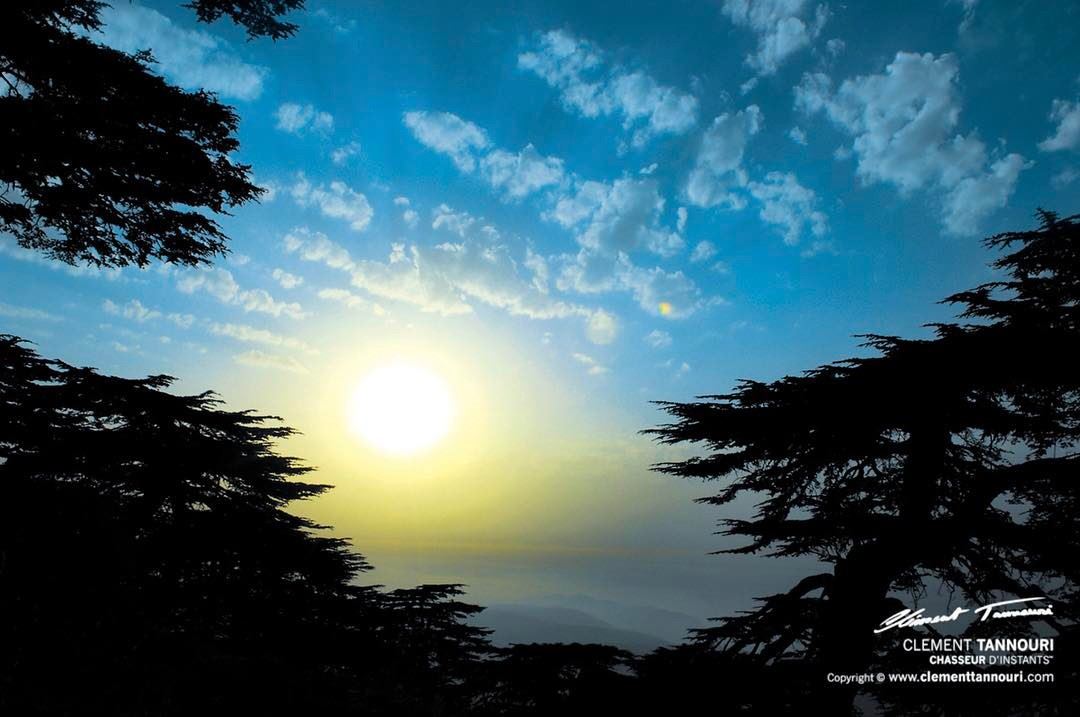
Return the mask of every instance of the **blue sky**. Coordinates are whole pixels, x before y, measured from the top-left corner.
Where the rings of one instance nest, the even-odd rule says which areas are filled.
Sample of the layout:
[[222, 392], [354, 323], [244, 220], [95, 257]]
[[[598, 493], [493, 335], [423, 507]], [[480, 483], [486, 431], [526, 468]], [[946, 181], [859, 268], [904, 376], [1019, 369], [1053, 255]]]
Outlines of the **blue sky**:
[[[561, 3], [375, 4], [316, 2], [296, 18], [301, 31], [288, 41], [248, 41], [228, 23], [200, 27], [177, 3], [117, 4], [106, 13], [103, 41], [125, 50], [152, 48], [164, 75], [183, 86], [213, 90], [240, 113], [241, 162], [250, 164], [267, 197], [223, 219], [234, 253], [211, 268], [100, 271], [52, 265], [0, 238], [0, 315], [6, 330], [34, 339], [45, 354], [127, 375], [166, 372], [180, 377], [181, 390], [218, 389], [230, 404], [275, 412], [306, 432], [295, 447], [341, 488], [336, 499], [311, 509], [359, 543], [385, 547], [390, 579], [464, 574], [491, 596], [506, 597], [493, 565], [533, 565], [531, 586], [597, 592], [595, 566], [633, 550], [667, 551], [664, 600], [681, 589], [687, 611], [719, 609], [700, 593], [736, 589], [716, 578], [710, 513], [688, 503], [702, 488], [678, 486], [645, 470], [664, 453], [633, 434], [659, 419], [647, 401], [722, 392], [740, 377], [769, 379], [852, 354], [858, 333], [920, 334], [924, 323], [951, 315], [934, 301], [989, 277], [981, 236], [1029, 225], [1036, 206], [1075, 213], [1080, 182], [1080, 67], [1075, 4], [976, 1], [828, 4], [796, 0], [709, 3]], [[441, 507], [416, 508], [443, 528], [366, 528], [378, 501], [404, 501], [400, 487], [379, 492], [366, 483], [382, 464], [335, 448], [325, 415], [373, 352], [418, 352], [481, 394], [489, 439], [450, 469], [409, 467], [455, 477], [475, 468], [491, 478], [478, 491], [540, 505], [514, 527], [490, 524], [477, 537], [473, 516], [488, 505], [456, 506], [467, 486], [444, 477]], [[491, 488], [518, 475], [522, 465], [503, 455], [525, 446], [544, 490]], [[424, 551], [433, 542], [463, 546], [449, 557]], [[652, 588], [612, 568], [648, 596]]]

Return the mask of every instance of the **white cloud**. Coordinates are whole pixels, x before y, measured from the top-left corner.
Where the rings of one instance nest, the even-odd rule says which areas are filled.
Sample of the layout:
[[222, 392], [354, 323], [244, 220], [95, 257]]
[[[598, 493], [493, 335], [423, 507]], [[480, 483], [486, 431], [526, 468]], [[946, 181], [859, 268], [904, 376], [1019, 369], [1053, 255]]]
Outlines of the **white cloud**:
[[129, 3], [123, 2], [103, 8], [100, 15], [103, 25], [101, 33], [91, 33], [90, 37], [127, 54], [150, 48], [162, 73], [177, 84], [189, 90], [205, 90], [229, 98], [252, 100], [261, 94], [264, 79], [268, 73], [268, 69], [243, 62], [222, 39], [201, 30], [190, 30], [179, 27], [164, 15], [152, 9]]
[[[501, 242], [497, 230], [464, 213], [458, 213], [443, 205], [436, 211], [445, 221], [435, 221], [435, 230], [453, 233], [458, 241], [425, 246], [394, 244], [386, 261], [354, 260], [346, 250], [319, 233], [295, 230], [286, 237], [285, 248], [306, 260], [321, 262], [349, 273], [353, 286], [377, 297], [409, 304], [425, 312], [447, 316], [467, 314], [474, 312], [472, 301], [501, 309], [512, 315], [538, 319], [580, 318], [585, 321], [587, 337], [598, 344], [614, 340], [617, 325], [613, 316], [603, 311], [561, 301], [550, 296], [520, 271], [507, 246]], [[348, 298], [337, 294], [322, 297], [341, 301]]]
[[262, 289], [242, 290], [229, 271], [218, 267], [206, 267], [201, 269], [187, 272], [180, 275], [177, 281], [177, 287], [182, 293], [192, 294], [198, 291], [203, 291], [218, 299], [221, 303], [240, 306], [247, 312], [265, 313], [276, 317], [285, 316], [296, 319], [304, 318], [306, 315], [298, 303], [277, 301], [269, 293]]
[[1080, 101], [1070, 102], [1059, 99], [1054, 99], [1049, 117], [1050, 121], [1057, 123], [1054, 134], [1041, 141], [1038, 146], [1042, 151], [1048, 152], [1080, 148]]
[[1080, 177], [1080, 171], [1073, 167], [1066, 167], [1051, 177], [1051, 185], [1056, 189], [1061, 189], [1069, 185]]
[[300, 319], [306, 316], [298, 303], [277, 301], [266, 291], [262, 289], [240, 291], [236, 298], [237, 302], [247, 312], [265, 313], [276, 317], [285, 316], [295, 319]]
[[762, 115], [757, 105], [752, 105], [733, 114], [725, 113], [717, 116], [701, 138], [694, 166], [690, 173], [685, 190], [687, 200], [693, 205], [706, 208], [722, 205], [732, 209], [742, 209], [746, 204], [746, 200], [737, 190], [745, 187], [748, 180], [746, 171], [743, 166], [743, 158], [749, 138], [758, 132], [762, 125]]
[[492, 146], [485, 131], [476, 125], [450, 113], [417, 112], [405, 112], [404, 121], [416, 139], [429, 148], [449, 156], [460, 171], [470, 173], [479, 170], [479, 176], [508, 199], [517, 200], [546, 187], [558, 185], [564, 181], [563, 160], [542, 155], [530, 143], [517, 153]]
[[202, 269], [188, 272], [181, 275], [177, 283], [177, 287], [182, 293], [192, 294], [199, 290], [205, 291], [224, 303], [231, 303], [241, 291], [231, 272], [227, 270], [215, 267], [207, 267]]
[[319, 232], [312, 232], [302, 227], [295, 229], [284, 237], [283, 242], [285, 250], [290, 253], [298, 253], [301, 258], [307, 261], [323, 263], [332, 268], [351, 271], [354, 265], [352, 259], [344, 248], [332, 242], [323, 234]]
[[242, 342], [259, 344], [297, 350], [310, 355], [319, 354], [318, 350], [299, 339], [280, 335], [269, 331], [242, 324], [211, 322], [208, 327], [210, 332], [218, 336], [228, 337]]
[[301, 105], [296, 103], [282, 103], [275, 112], [276, 128], [285, 132], [298, 135], [309, 130], [323, 133], [327, 133], [333, 129], [334, 119], [330, 113], [319, 110], [310, 104]]
[[445, 230], [455, 234], [461, 238], [465, 238], [467, 234], [471, 233], [477, 220], [468, 213], [455, 211], [445, 204], [441, 204], [432, 211], [432, 228]]
[[669, 272], [659, 267], [648, 269], [635, 265], [624, 252], [611, 256], [583, 249], [574, 255], [560, 257], [562, 265], [556, 284], [561, 291], [569, 290], [587, 294], [621, 291], [630, 293], [641, 308], [651, 315], [674, 319], [687, 317], [702, 307], [703, 303], [700, 291], [694, 283], [680, 271]]
[[554, 30], [540, 35], [534, 48], [519, 55], [518, 66], [535, 74], [559, 91], [564, 106], [586, 117], [617, 115], [622, 118], [624, 130], [633, 130], [632, 145], [639, 147], [655, 136], [663, 134], [683, 134], [696, 124], [698, 101], [695, 96], [672, 87], [659, 84], [653, 77], [641, 71], [631, 71], [610, 65], [602, 52], [587, 41], [577, 38], [562, 30]]
[[480, 160], [480, 173], [494, 188], [503, 192], [508, 198], [519, 199], [545, 187], [562, 183], [564, 176], [563, 163], [561, 159], [542, 156], [535, 149], [531, 143], [517, 153], [512, 153], [499, 149], [493, 150]]
[[547, 258], [527, 247], [526, 252], [526, 256], [523, 262], [524, 266], [533, 272], [532, 284], [539, 291], [543, 293], [548, 293], [549, 289], [550, 268]]
[[364, 231], [374, 215], [374, 211], [364, 194], [355, 191], [340, 181], [333, 181], [326, 185], [313, 186], [301, 172], [290, 191], [292, 196], [298, 205], [303, 207], [316, 206], [324, 216], [347, 221], [353, 230]]
[[61, 318], [45, 311], [33, 308], [10, 305], [11, 304], [0, 303], [0, 315], [7, 318], [55, 322], [63, 320]]
[[671, 318], [683, 318], [697, 311], [703, 304], [699, 290], [693, 282], [680, 271], [669, 272], [659, 267], [647, 269], [627, 264], [616, 275], [620, 283], [628, 290], [643, 309], [653, 315]]
[[572, 358], [586, 367], [589, 375], [602, 375], [608, 373], [609, 369], [601, 364], [591, 356], [581, 353], [573, 353]]
[[302, 374], [308, 373], [308, 369], [300, 362], [292, 357], [274, 355], [255, 350], [234, 355], [233, 360], [239, 364], [262, 368], [268, 368]]
[[[702, 305], [700, 293], [691, 280], [682, 273], [637, 267], [629, 258], [630, 253], [646, 250], [664, 257], [672, 256], [684, 248], [685, 242], [679, 233], [659, 224], [666, 203], [659, 193], [657, 181], [649, 176], [621, 178], [610, 183], [584, 180], [573, 177], [567, 180], [568, 191], [552, 194], [553, 205], [541, 216], [572, 231], [581, 249], [578, 254], [558, 256], [560, 267], [557, 288], [582, 293], [597, 293], [609, 291], [628, 291], [649, 313], [675, 318], [689, 315]], [[445, 228], [461, 235], [468, 229], [461, 218], [440, 210], [435, 211], [434, 228]], [[538, 280], [534, 275], [534, 286], [541, 295], [545, 293], [546, 276]], [[685, 213], [676, 212], [679, 223], [685, 224]], [[409, 285], [415, 282], [407, 276], [401, 279]]]
[[345, 18], [332, 12], [324, 7], [319, 7], [312, 12], [312, 15], [326, 23], [334, 32], [342, 35], [346, 35], [352, 32], [357, 26], [357, 20], [354, 18]]
[[188, 330], [195, 322], [195, 318], [192, 314], [170, 313], [165, 318], [180, 327]]
[[263, 194], [259, 197], [258, 201], [263, 204], [268, 204], [274, 201], [277, 197], [279, 187], [277, 183], [269, 181], [265, 182], [256, 181], [256, 185], [263, 190]]
[[108, 313], [115, 315], [120, 316], [138, 323], [144, 323], [161, 317], [162, 315], [160, 311], [150, 309], [146, 307], [137, 299], [133, 299], [121, 306], [107, 299], [103, 303], [103, 309]]
[[963, 35], [969, 32], [975, 20], [976, 10], [979, 0], [949, 0], [949, 2], [953, 2], [962, 6], [963, 12], [963, 16], [959, 28], [959, 33]]
[[[1020, 171], [1027, 166], [1020, 155], [1010, 154], [991, 162], [984, 144], [975, 133], [964, 135], [956, 132], [961, 108], [957, 91], [958, 66], [954, 55], [938, 56], [900, 52], [881, 74], [855, 77], [844, 81], [835, 92], [828, 77], [820, 73], [806, 75], [796, 90], [796, 105], [807, 112], [824, 112], [836, 125], [854, 137], [852, 149], [857, 159], [857, 175], [865, 182], [893, 183], [904, 196], [919, 189], [936, 188], [943, 194], [942, 213], [946, 230], [966, 234], [976, 232], [980, 221], [1010, 196]], [[992, 189], [994, 195], [989, 201], [977, 199], [970, 190], [977, 185]]]
[[945, 198], [945, 215], [946, 229], [952, 233], [960, 235], [972, 235], [978, 231], [980, 219], [1005, 206], [1015, 187], [1020, 172], [1030, 166], [1019, 154], [1010, 154], [993, 162], [986, 173], [963, 178]]
[[671, 87], [659, 85], [652, 77], [642, 72], [633, 72], [628, 74], [616, 75], [609, 82], [608, 89], [614, 104], [624, 117], [624, 128], [628, 129], [640, 121], [645, 120], [645, 127], [635, 130], [631, 141], [633, 145], [639, 147], [655, 136], [665, 134], [682, 134], [694, 126], [697, 120], [698, 99], [694, 96]]
[[362, 260], [356, 262], [351, 272], [352, 285], [380, 298], [393, 300], [412, 305], [425, 312], [449, 316], [473, 313], [473, 309], [460, 289], [444, 275], [440, 260], [454, 258], [449, 255], [453, 250], [446, 248], [423, 251], [414, 245], [406, 253], [403, 247], [399, 258], [393, 254], [386, 262]]
[[586, 334], [589, 340], [598, 345], [604, 345], [612, 343], [616, 337], [618, 332], [618, 326], [617, 321], [613, 315], [601, 309], [597, 309], [587, 318], [586, 327]]
[[[685, 316], [702, 306], [700, 294], [693, 282], [680, 272], [667, 272], [658, 268], [650, 270], [635, 266], [628, 256], [633, 252], [648, 251], [667, 258], [684, 249], [685, 242], [681, 235], [660, 223], [665, 205], [656, 180], [650, 176], [624, 177], [612, 182], [590, 181], [571, 176], [560, 187], [561, 191], [548, 193], [552, 204], [541, 216], [572, 231], [581, 249], [577, 255], [557, 256], [560, 267], [557, 288], [582, 293], [595, 293], [618, 290], [630, 292], [650, 313], [674, 317]], [[433, 228], [453, 231], [460, 236], [473, 229], [471, 221], [439, 209], [434, 212]], [[412, 247], [412, 257], [400, 252], [399, 259], [416, 265], [425, 257], [429, 263], [441, 255]], [[475, 229], [490, 234], [474, 241], [498, 242], [491, 227], [484, 225]], [[546, 278], [535, 279], [533, 289], [544, 296]], [[407, 287], [416, 284], [415, 278], [406, 275], [398, 277]], [[468, 156], [475, 163], [484, 156], [470, 150]], [[472, 242], [464, 244], [465, 256], [474, 249]], [[478, 136], [487, 137], [479, 127], [470, 125]], [[488, 258], [501, 249], [488, 247]], [[447, 245], [434, 248], [446, 254]], [[465, 121], [453, 116], [455, 126]], [[463, 312], [464, 308], [452, 303], [456, 311]], [[382, 270], [371, 267], [376, 277]], [[456, 152], [454, 144], [447, 152]]]
[[47, 259], [38, 252], [19, 246], [13, 236], [6, 234], [0, 234], [0, 255], [5, 255], [16, 260], [47, 267], [52, 270], [62, 272], [70, 276], [103, 278], [111, 281], [124, 279], [123, 270], [115, 267], [103, 268], [88, 266], [73, 266], [58, 260]]
[[828, 221], [826, 215], [817, 209], [817, 200], [815, 192], [801, 185], [793, 173], [769, 172], [762, 182], [751, 181], [748, 186], [749, 192], [761, 205], [759, 216], [764, 222], [781, 227], [785, 244], [794, 245], [798, 243], [805, 228], [815, 237], [823, 237], [828, 231]]
[[298, 287], [303, 284], [304, 279], [301, 277], [288, 272], [280, 268], [275, 268], [272, 273], [272, 277], [285, 289], [292, 289]]
[[629, 255], [644, 250], [663, 256], [670, 256], [683, 249], [686, 243], [679, 234], [661, 226], [659, 222], [665, 204], [659, 193], [656, 180], [649, 177], [625, 177], [613, 182], [577, 181], [573, 192], [564, 195], [542, 216], [573, 231], [580, 250], [575, 254], [558, 256], [559, 270], [556, 285], [560, 290], [591, 294], [613, 291], [628, 291], [648, 313], [674, 318], [687, 316], [701, 306], [700, 292], [691, 280], [680, 272], [669, 272], [659, 268], [647, 269], [635, 265]]
[[690, 260], [693, 264], [707, 261], [712, 258], [717, 254], [717, 250], [714, 244], [707, 240], [701, 240], [694, 248], [690, 256]]
[[790, 129], [788, 133], [789, 138], [796, 143], [803, 146], [807, 146], [807, 138], [805, 132], [802, 128], [795, 126]]
[[485, 132], [476, 125], [450, 113], [440, 112], [413, 111], [403, 114], [404, 124], [410, 129], [417, 140], [429, 148], [449, 156], [462, 172], [473, 172], [476, 166], [475, 151], [488, 147], [490, 143]]
[[414, 228], [418, 225], [419, 217], [419, 213], [410, 207], [410, 201], [407, 197], [399, 196], [394, 198], [393, 202], [395, 206], [406, 208], [402, 212], [402, 221], [410, 228]]
[[676, 229], [681, 235], [685, 230], [688, 218], [688, 211], [686, 207], [681, 206], [677, 208], [677, 220]]
[[645, 343], [655, 349], [669, 348], [673, 342], [670, 334], [661, 330], [654, 330], [647, 334], [644, 338]]
[[831, 120], [855, 136], [853, 148], [858, 160], [858, 173], [866, 181], [891, 182], [907, 193], [940, 178], [949, 185], [977, 171], [985, 162], [985, 147], [977, 138], [953, 133], [958, 122], [959, 102], [956, 93], [957, 64], [954, 57], [899, 53], [883, 74], [864, 76], [846, 80], [834, 94], [829, 79], [823, 75], [807, 75], [796, 89], [796, 104], [809, 111], [824, 110]]
[[807, 17], [808, 3], [804, 0], [724, 0], [723, 11], [735, 25], [746, 28], [755, 33], [758, 42], [756, 52], [746, 57], [746, 64], [760, 75], [772, 75], [786, 59], [796, 52], [809, 46], [820, 34], [828, 18], [827, 6], [819, 4], [811, 17]]
[[554, 206], [542, 216], [546, 219], [552, 220], [567, 228], [572, 227], [590, 218], [601, 205], [611, 189], [611, 185], [596, 181], [579, 181], [574, 191], [558, 198]]
[[573, 192], [562, 196], [544, 217], [554, 221], [567, 228], [577, 228], [577, 242], [588, 250], [606, 253], [647, 250], [662, 256], [671, 256], [683, 249], [685, 243], [680, 235], [661, 226], [659, 222], [665, 203], [659, 192], [656, 179], [623, 177], [610, 183], [592, 181], [576, 182]]
[[320, 299], [337, 302], [351, 309], [356, 309], [368, 311], [377, 316], [383, 316], [387, 313], [385, 309], [377, 303], [368, 300], [345, 289], [333, 289], [327, 288], [319, 291], [317, 295]]
[[359, 154], [361, 147], [358, 142], [353, 141], [334, 149], [331, 153], [331, 160], [336, 165], [341, 165], [348, 161], [348, 159]]

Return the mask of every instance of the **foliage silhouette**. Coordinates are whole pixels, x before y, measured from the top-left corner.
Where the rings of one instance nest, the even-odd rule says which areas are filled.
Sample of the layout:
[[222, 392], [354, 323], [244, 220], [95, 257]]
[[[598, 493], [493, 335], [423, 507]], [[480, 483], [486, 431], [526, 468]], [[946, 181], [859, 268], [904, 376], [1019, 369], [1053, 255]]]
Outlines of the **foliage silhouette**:
[[[229, 155], [237, 149], [237, 114], [210, 93], [182, 91], [152, 72], [150, 52], [127, 54], [94, 42], [87, 33], [101, 28], [100, 12], [105, 4], [91, 0], [15, 0], [6, 6], [5, 21], [0, 26], [0, 145], [0, 231], [12, 234], [20, 245], [65, 262], [104, 266], [145, 265], [154, 259], [186, 265], [204, 264], [227, 250], [227, 238], [209, 213], [219, 214], [257, 198], [263, 191], [251, 181], [250, 166], [233, 162]], [[203, 22], [227, 16], [246, 28], [250, 36], [286, 37], [297, 29], [279, 16], [303, 5], [302, 0], [196, 0], [188, 5]]]
[[606, 645], [588, 644], [557, 644], [518, 644], [499, 650], [494, 658], [484, 664], [479, 672], [474, 690], [474, 713], [480, 715], [577, 715], [614, 713], [624, 706], [624, 698], [633, 686], [632, 655], [626, 651]]
[[461, 585], [424, 585], [416, 588], [390, 591], [381, 597], [377, 632], [380, 644], [391, 648], [383, 651], [379, 659], [379, 685], [393, 685], [391, 694], [396, 696], [386, 714], [464, 714], [469, 710], [473, 678], [480, 659], [492, 653], [487, 638], [488, 630], [464, 622], [483, 609], [457, 600], [463, 591]]
[[720, 651], [701, 641], [689, 640], [683, 644], [671, 648], [663, 647], [636, 659], [634, 665], [635, 684], [632, 693], [632, 707], [645, 714], [660, 714], [687, 715], [732, 713], [765, 717], [800, 713], [806, 709], [806, 675], [797, 662], [784, 662], [764, 667], [753, 656], [735, 651]]
[[0, 714], [189, 714], [198, 710], [337, 711], [360, 705], [370, 714], [431, 714], [434, 705], [464, 705], [461, 683], [486, 647], [485, 630], [463, 624], [479, 608], [457, 601], [459, 586], [430, 586], [386, 592], [354, 583], [369, 566], [341, 540], [320, 535], [315, 524], [283, 510], [290, 502], [321, 494], [328, 486], [302, 481], [309, 468], [273, 451], [274, 442], [292, 433], [266, 416], [223, 409], [215, 395], [178, 396], [165, 392], [171, 378], [121, 379], [43, 359], [13, 336], [2, 336], [0, 350], [0, 556]]
[[183, 6], [193, 10], [200, 21], [211, 23], [223, 17], [228, 17], [238, 24], [246, 28], [249, 38], [266, 37], [276, 40], [292, 36], [298, 28], [295, 24], [281, 18], [291, 11], [303, 9], [305, 0], [194, 0]]
[[[726, 654], [748, 654], [766, 670], [793, 661], [807, 669], [819, 706], [836, 715], [850, 712], [855, 690], [824, 689], [826, 672], [859, 673], [897, 663], [893, 634], [878, 638], [872, 632], [884, 618], [923, 596], [928, 586], [939, 585], [977, 606], [1006, 597], [1052, 597], [1055, 615], [1022, 626], [1057, 633], [1057, 680], [1075, 685], [1075, 627], [1080, 570], [1080, 488], [1075, 447], [1080, 433], [1080, 219], [1040, 211], [1038, 229], [997, 235], [985, 241], [989, 248], [1010, 251], [993, 265], [1007, 277], [946, 298], [974, 323], [933, 325], [934, 337], [925, 341], [868, 335], [866, 345], [878, 355], [845, 360], [773, 382], [742, 381], [733, 392], [688, 403], [661, 402], [675, 422], [647, 431], [665, 443], [699, 442], [708, 455], [655, 466], [658, 471], [677, 476], [722, 481], [722, 489], [702, 502], [723, 507], [741, 498], [760, 498], [752, 519], [727, 518], [723, 533], [748, 539], [745, 545], [725, 552], [814, 557], [832, 569], [800, 580], [789, 592], [761, 599], [759, 608], [697, 633], [698, 641]], [[1062, 683], [1057, 689], [1023, 693], [1012, 703], [994, 690], [994, 709], [1020, 714], [1027, 710], [1076, 710], [1076, 697]], [[931, 713], [944, 707], [940, 699], [919, 700], [912, 691], [905, 698]], [[882, 692], [882, 698], [900, 705], [894, 693]]]

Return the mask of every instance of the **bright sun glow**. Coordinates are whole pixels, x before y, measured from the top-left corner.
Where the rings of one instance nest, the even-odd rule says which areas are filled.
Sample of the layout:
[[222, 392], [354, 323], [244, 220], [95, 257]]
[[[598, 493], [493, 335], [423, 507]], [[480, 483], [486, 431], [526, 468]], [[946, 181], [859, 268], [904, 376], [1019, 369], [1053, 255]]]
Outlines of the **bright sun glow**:
[[450, 429], [455, 415], [455, 406], [450, 392], [445, 383], [433, 372], [415, 365], [396, 363], [376, 368], [366, 375], [351, 396], [348, 408], [349, 429], [379, 451], [395, 455], [411, 455], [429, 448], [446, 436]]

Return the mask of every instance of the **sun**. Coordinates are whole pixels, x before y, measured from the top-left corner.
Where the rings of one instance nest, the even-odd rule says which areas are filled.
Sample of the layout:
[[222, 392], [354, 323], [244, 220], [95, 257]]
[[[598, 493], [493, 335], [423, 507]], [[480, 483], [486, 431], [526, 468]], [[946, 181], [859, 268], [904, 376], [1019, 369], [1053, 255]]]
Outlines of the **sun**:
[[416, 454], [432, 447], [446, 436], [452, 427], [456, 412], [454, 400], [446, 384], [437, 374], [421, 366], [400, 362], [376, 367], [362, 379], [350, 397], [347, 412], [349, 430], [377, 450], [390, 455], [405, 456]]

